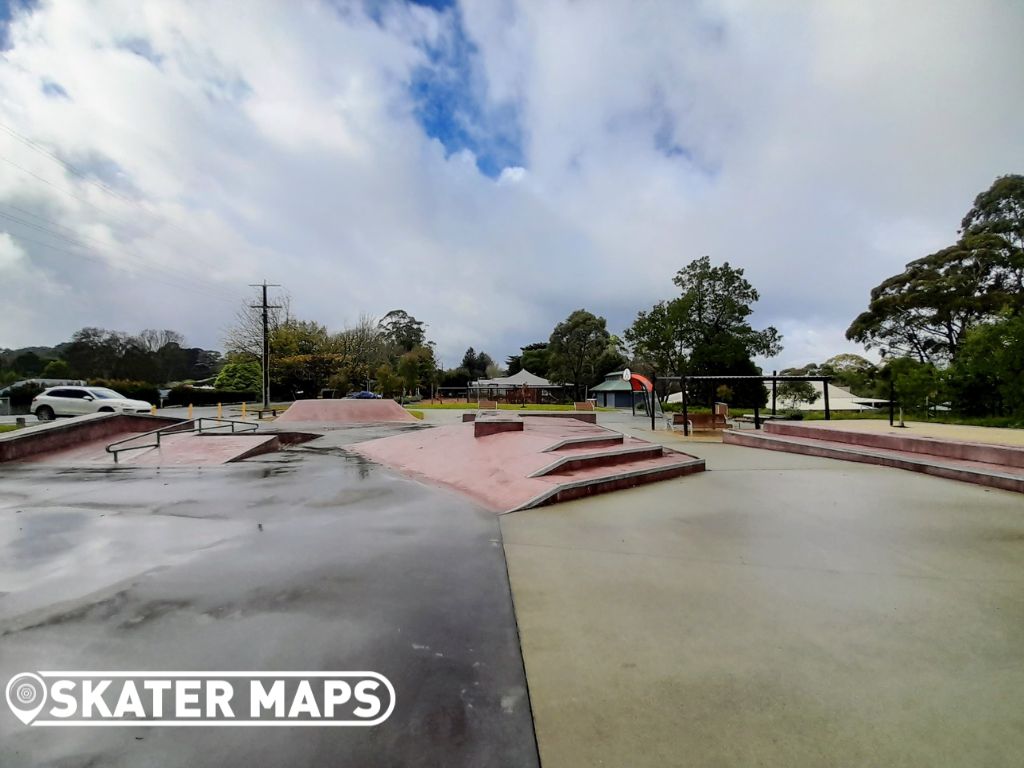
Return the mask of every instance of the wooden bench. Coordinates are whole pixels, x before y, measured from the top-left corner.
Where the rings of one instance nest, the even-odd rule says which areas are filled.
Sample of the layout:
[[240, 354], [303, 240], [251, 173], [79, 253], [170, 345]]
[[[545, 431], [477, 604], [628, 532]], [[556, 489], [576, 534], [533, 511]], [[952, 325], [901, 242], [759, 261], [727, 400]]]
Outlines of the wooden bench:
[[594, 403], [590, 401], [584, 402], [574, 402], [574, 410], [579, 411], [595, 411]]
[[[690, 423], [690, 427], [693, 431], [697, 431], [725, 429], [728, 427], [726, 416], [722, 414], [704, 413], [689, 413], [688, 418]], [[682, 413], [673, 413], [672, 422], [673, 426], [683, 426], [685, 423]]]
[[497, 401], [485, 400], [480, 400], [478, 403], [478, 410], [498, 410], [498, 405]]
[[258, 420], [262, 420], [265, 413], [269, 413], [275, 418], [277, 417], [278, 411], [282, 411], [286, 409], [282, 408], [278, 408], [274, 408], [260, 409], [252, 409], [256, 414]]

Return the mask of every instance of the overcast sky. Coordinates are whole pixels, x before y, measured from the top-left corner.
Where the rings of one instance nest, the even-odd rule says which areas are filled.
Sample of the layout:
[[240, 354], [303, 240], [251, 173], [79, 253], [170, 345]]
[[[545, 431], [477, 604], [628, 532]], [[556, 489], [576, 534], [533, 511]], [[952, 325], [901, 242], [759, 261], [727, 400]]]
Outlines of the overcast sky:
[[761, 295], [754, 320], [781, 329], [785, 350], [769, 367], [804, 363], [855, 349], [844, 340], [845, 327], [866, 305], [870, 288], [907, 262], [954, 241], [961, 215], [998, 174], [1024, 171], [1024, 4], [1018, 0], [755, 0], [562, 2], [486, 0], [418, 5], [384, 2], [109, 2], [0, 2], [0, 347], [58, 343], [84, 325], [136, 332], [145, 327], [177, 328], [195, 345], [217, 347], [232, 315], [260, 279], [283, 284], [295, 314], [338, 330], [361, 315], [403, 308], [426, 322], [445, 365], [454, 365], [469, 344], [501, 358], [547, 336], [555, 323], [580, 306], [605, 316], [619, 334], [639, 310], [673, 294], [674, 271], [701, 254], [742, 267]]

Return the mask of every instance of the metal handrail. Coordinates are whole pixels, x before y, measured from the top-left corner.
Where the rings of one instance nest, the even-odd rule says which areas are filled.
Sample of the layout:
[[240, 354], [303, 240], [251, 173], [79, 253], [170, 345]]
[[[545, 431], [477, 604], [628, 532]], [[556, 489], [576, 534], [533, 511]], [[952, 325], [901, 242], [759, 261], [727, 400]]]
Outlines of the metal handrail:
[[[230, 433], [243, 432], [253, 432], [258, 430], [259, 425], [254, 423], [213, 417], [200, 417], [194, 419], [182, 421], [153, 430], [128, 437], [114, 442], [106, 446], [106, 452], [113, 454], [116, 464], [120, 452], [155, 447], [159, 448], [162, 434], [192, 433], [203, 434], [204, 430], [208, 432], [230, 428]], [[149, 443], [120, 447], [127, 443], [147, 437], [154, 437], [155, 441]], [[214, 426], [204, 426], [204, 422], [215, 422]], [[192, 424], [190, 428], [185, 427]]]

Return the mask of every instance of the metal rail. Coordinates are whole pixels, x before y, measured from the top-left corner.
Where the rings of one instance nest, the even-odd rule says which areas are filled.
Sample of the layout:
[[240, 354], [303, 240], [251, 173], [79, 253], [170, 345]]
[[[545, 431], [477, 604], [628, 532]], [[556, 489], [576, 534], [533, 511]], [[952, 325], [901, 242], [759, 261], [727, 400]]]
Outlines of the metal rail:
[[[254, 423], [213, 417], [202, 417], [194, 419], [182, 421], [116, 441], [106, 446], [106, 452], [113, 454], [115, 463], [117, 463], [121, 452], [161, 446], [161, 435], [186, 433], [195, 434], [214, 433], [220, 430], [229, 430], [233, 434], [237, 432], [253, 432], [259, 429], [259, 425]], [[125, 445], [147, 437], [155, 439], [153, 441], [138, 445]], [[213, 422], [212, 426], [203, 424]]]

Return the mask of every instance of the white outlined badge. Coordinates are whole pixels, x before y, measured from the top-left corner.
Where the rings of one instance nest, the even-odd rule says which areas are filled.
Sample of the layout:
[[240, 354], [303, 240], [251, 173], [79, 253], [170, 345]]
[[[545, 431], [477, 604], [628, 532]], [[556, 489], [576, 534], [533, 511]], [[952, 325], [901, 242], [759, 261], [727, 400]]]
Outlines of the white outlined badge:
[[47, 687], [42, 678], [33, 673], [21, 673], [11, 678], [6, 688], [6, 696], [7, 702], [13, 714], [24, 724], [28, 725], [33, 721], [45, 705], [47, 700]]

